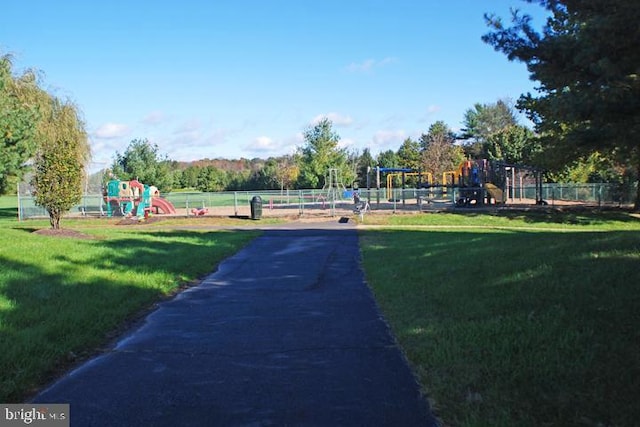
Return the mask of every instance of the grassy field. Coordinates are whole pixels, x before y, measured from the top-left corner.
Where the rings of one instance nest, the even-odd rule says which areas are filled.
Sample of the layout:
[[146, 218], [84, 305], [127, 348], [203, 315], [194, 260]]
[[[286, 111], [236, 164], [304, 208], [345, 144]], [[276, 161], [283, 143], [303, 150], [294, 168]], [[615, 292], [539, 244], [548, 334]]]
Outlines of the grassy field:
[[640, 413], [640, 220], [625, 213], [555, 212], [523, 212], [408, 215], [368, 218], [364, 222], [384, 224], [391, 228], [362, 231], [361, 238], [364, 268], [379, 303], [435, 409], [445, 425], [466, 426], [637, 426]]
[[[365, 272], [381, 307], [444, 425], [461, 426], [542, 426], [546, 425], [613, 426], [636, 425], [640, 415], [640, 253], [640, 219], [623, 212], [547, 211], [484, 213], [470, 210], [463, 213], [365, 216], [365, 224], [379, 226], [360, 232]], [[16, 198], [0, 196], [0, 402], [19, 402], [61, 370], [84, 358], [109, 341], [132, 316], [211, 270], [214, 265], [256, 236], [255, 231], [217, 232], [185, 228], [200, 224], [242, 227], [243, 220], [202, 218], [166, 220], [138, 226], [117, 226], [119, 220], [65, 220], [62, 226], [86, 233], [94, 239], [57, 238], [33, 233], [35, 229], [48, 227], [48, 221], [16, 222]]]
[[16, 198], [0, 196], [0, 338], [0, 402], [18, 402], [43, 385], [52, 375], [87, 356], [113, 338], [112, 334], [143, 309], [212, 270], [219, 261], [232, 254], [256, 236], [258, 232], [246, 231], [237, 232], [159, 229], [157, 223], [141, 226], [116, 226], [117, 220], [63, 220], [62, 226], [84, 233], [93, 239], [62, 238], [35, 234], [34, 230], [48, 227], [48, 221], [16, 221]]

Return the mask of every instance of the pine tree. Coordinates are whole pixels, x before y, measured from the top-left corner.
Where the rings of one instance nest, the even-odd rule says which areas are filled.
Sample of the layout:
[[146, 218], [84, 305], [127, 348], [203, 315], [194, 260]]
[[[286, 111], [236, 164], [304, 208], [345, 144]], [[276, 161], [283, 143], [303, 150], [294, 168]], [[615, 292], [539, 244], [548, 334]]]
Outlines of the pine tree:
[[[534, 28], [531, 17], [514, 11], [512, 17], [512, 27], [506, 27], [500, 18], [490, 14], [485, 18], [492, 31], [482, 39], [507, 55], [509, 59], [526, 63], [532, 79], [541, 83], [536, 94], [527, 93], [521, 96], [517, 104], [535, 124], [548, 160], [555, 160], [558, 166], [569, 163], [577, 157], [586, 157], [595, 151], [610, 156], [635, 168], [637, 181], [640, 177], [640, 50], [640, 1], [631, 0], [537, 0], [539, 4], [547, 9], [551, 14], [540, 33]], [[640, 210], [640, 184], [634, 207]]]

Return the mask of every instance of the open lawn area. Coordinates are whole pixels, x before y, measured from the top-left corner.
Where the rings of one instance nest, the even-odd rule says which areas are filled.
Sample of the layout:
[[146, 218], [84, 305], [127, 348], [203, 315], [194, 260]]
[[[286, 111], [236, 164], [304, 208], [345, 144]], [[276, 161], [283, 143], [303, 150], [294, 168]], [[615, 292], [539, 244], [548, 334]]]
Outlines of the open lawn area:
[[640, 418], [640, 219], [623, 212], [569, 212], [545, 211], [485, 213], [468, 211], [461, 213], [365, 217], [365, 223], [376, 223], [384, 227], [361, 231], [361, 245], [366, 276], [386, 317], [444, 425], [465, 426], [633, 426]]
[[116, 226], [118, 220], [63, 220], [62, 226], [84, 234], [81, 238], [64, 238], [33, 233], [37, 229], [48, 227], [48, 221], [17, 222], [16, 217], [16, 198], [0, 196], [0, 396], [0, 402], [19, 402], [48, 381], [53, 375], [90, 355], [100, 346], [104, 345], [141, 311], [209, 272], [223, 259], [236, 252], [259, 233], [252, 231], [209, 231], [158, 229], [156, 223], [143, 226]]
[[[364, 271], [378, 302], [438, 416], [446, 426], [635, 426], [640, 418], [640, 218], [625, 212], [558, 211], [550, 210], [440, 213], [405, 215], [366, 215], [360, 237]], [[198, 228], [192, 224], [241, 226], [242, 219], [176, 219], [129, 226], [118, 225], [120, 219], [63, 220], [62, 226], [82, 234], [65, 238], [32, 232], [49, 226], [47, 221], [16, 221], [16, 197], [0, 197], [0, 402], [21, 402], [53, 377], [108, 344], [124, 327], [156, 302], [197, 280], [260, 233], [252, 230], [214, 231]]]

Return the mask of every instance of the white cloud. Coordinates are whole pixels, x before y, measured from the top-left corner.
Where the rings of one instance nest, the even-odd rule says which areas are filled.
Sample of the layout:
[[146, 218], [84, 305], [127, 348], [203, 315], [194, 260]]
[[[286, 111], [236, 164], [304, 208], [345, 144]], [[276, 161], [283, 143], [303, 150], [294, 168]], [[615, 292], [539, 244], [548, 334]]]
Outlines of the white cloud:
[[382, 147], [386, 147], [391, 145], [399, 147], [406, 137], [406, 132], [403, 130], [380, 130], [375, 133], [372, 139], [375, 146]]
[[91, 149], [92, 155], [92, 162], [104, 162], [112, 159], [117, 151], [121, 150], [121, 142], [119, 141], [117, 142], [113, 140], [105, 140], [107, 139], [98, 140], [91, 138], [89, 141]]
[[272, 138], [265, 136], [260, 136], [255, 138], [254, 142], [250, 145], [245, 148], [253, 151], [262, 152], [269, 152], [274, 150], [277, 148]]
[[283, 148], [287, 148], [290, 150], [287, 152], [292, 153], [296, 151], [298, 147], [302, 146], [304, 143], [304, 134], [301, 132], [296, 133], [296, 134], [289, 137], [285, 139], [283, 146]]
[[347, 115], [342, 115], [335, 112], [331, 112], [327, 114], [321, 114], [314, 117], [311, 121], [311, 125], [315, 125], [319, 123], [322, 119], [326, 118], [330, 120], [334, 125], [339, 126], [350, 126], [354, 121], [352, 117]]
[[369, 72], [376, 68], [384, 67], [385, 66], [397, 62], [397, 59], [393, 57], [386, 57], [381, 60], [367, 59], [361, 62], [353, 62], [349, 64], [346, 68], [347, 71], [355, 73], [358, 72]]
[[105, 139], [112, 139], [124, 137], [128, 134], [130, 130], [128, 126], [124, 124], [112, 123], [106, 123], [96, 129], [93, 134], [94, 138]]
[[343, 138], [338, 142], [338, 146], [341, 148], [347, 148], [352, 147], [355, 145], [355, 141], [353, 139], [349, 138]]
[[304, 140], [301, 132], [283, 139], [276, 139], [266, 136], [261, 136], [257, 137], [249, 144], [242, 147], [248, 157], [259, 156], [277, 156], [294, 153], [296, 149]]

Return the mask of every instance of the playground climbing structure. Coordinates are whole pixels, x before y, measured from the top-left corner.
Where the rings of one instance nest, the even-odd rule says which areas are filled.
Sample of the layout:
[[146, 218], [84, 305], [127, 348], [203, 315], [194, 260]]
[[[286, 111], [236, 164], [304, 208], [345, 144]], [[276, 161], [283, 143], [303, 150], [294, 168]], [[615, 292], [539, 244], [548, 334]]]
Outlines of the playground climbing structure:
[[103, 195], [103, 199], [106, 205], [106, 212], [108, 217], [117, 216], [134, 216], [140, 218], [147, 217], [155, 208], [155, 213], [176, 214], [175, 207], [168, 201], [160, 197], [159, 190], [154, 186], [150, 186], [135, 180], [128, 181], [112, 180], [108, 182]]
[[346, 193], [346, 188], [342, 182], [341, 179], [339, 170], [335, 168], [330, 168], [328, 171], [328, 175], [325, 179], [325, 183], [321, 191], [320, 198], [321, 198], [330, 203], [338, 201], [344, 198], [344, 196]]

